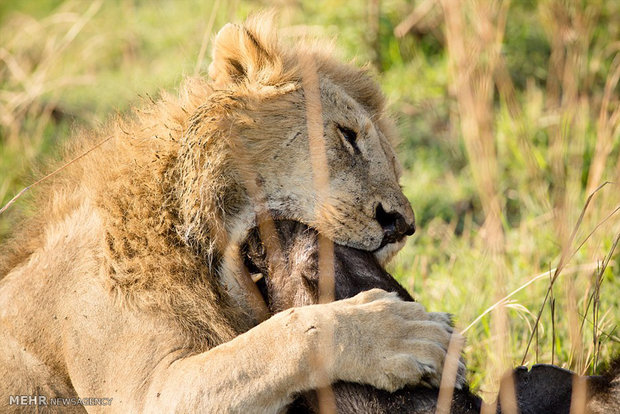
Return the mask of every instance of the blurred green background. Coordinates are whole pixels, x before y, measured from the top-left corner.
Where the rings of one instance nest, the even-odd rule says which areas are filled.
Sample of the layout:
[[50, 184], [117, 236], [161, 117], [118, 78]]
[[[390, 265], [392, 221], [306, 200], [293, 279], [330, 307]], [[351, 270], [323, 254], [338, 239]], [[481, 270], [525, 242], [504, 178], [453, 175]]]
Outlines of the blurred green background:
[[[206, 73], [210, 55], [210, 39], [226, 21], [240, 22], [252, 11], [277, 8], [284, 41], [302, 34], [335, 40], [342, 58], [360, 65], [370, 61], [388, 99], [402, 138], [398, 151], [405, 168], [403, 187], [415, 209], [419, 230], [389, 268], [429, 310], [454, 312], [458, 327], [464, 329], [498, 300], [503, 304], [476, 321], [466, 334], [468, 341], [465, 349], [472, 385], [481, 392], [494, 391], [501, 369], [521, 363], [528, 340], [534, 338], [525, 363], [553, 362], [580, 372], [595, 372], [620, 349], [617, 322], [620, 315], [620, 267], [614, 241], [620, 232], [620, 220], [615, 212], [620, 205], [620, 87], [620, 2], [555, 0], [499, 2], [492, 1], [398, 0], [187, 1], [108, 0], [104, 2], [39, 0], [0, 2], [0, 199], [2, 206], [22, 188], [48, 172], [46, 163], [79, 126], [95, 127], [163, 89], [174, 90], [185, 76]], [[0, 217], [0, 240], [7, 236], [27, 201], [26, 196]], [[543, 276], [508, 298], [509, 293], [559, 265], [564, 251], [564, 266], [550, 293], [550, 275]], [[580, 221], [587, 197], [604, 181], [612, 181], [596, 193]], [[539, 310], [543, 313], [536, 334], [533, 329]]]

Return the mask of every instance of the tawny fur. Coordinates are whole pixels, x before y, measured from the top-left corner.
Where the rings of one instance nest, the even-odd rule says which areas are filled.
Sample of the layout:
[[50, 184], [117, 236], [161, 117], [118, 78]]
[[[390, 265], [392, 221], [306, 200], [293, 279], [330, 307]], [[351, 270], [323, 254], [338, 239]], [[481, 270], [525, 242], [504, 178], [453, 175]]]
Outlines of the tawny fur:
[[[252, 398], [266, 411], [279, 410], [295, 392], [320, 385], [319, 377], [306, 367], [302, 376], [299, 359], [315, 353], [317, 344], [302, 331], [290, 327], [297, 314], [272, 319], [245, 333], [258, 322], [243, 291], [234, 282], [241, 268], [236, 248], [256, 222], [256, 214], [265, 211], [307, 224], [338, 243], [376, 251], [383, 260], [390, 257], [403, 243], [392, 243], [379, 249], [384, 232], [374, 216], [377, 204], [413, 223], [413, 212], [398, 185], [399, 168], [391, 143], [392, 132], [379, 88], [365, 70], [339, 63], [319, 46], [308, 43], [285, 47], [278, 42], [269, 17], [259, 16], [240, 26], [226, 25], [215, 40], [213, 62], [208, 72], [212, 80], [188, 79], [176, 97], [166, 93], [129, 116], [115, 119], [95, 134], [80, 133], [63, 159], [69, 160], [109, 136], [107, 143], [71, 165], [39, 190], [32, 217], [4, 248], [0, 265], [0, 339], [11, 344], [0, 357], [0, 374], [7, 375], [5, 392], [28, 393], [38, 389], [62, 396], [105, 390], [121, 377], [132, 384], [112, 390], [118, 405], [140, 410], [159, 405], [150, 390], [176, 390], [165, 407], [222, 408], [231, 401], [227, 393], [237, 391], [239, 408], [250, 409]], [[351, 304], [319, 305], [303, 312], [311, 321], [323, 313], [341, 315], [330, 329], [344, 332], [341, 346], [353, 353], [347, 364], [331, 361], [328, 379], [359, 381], [390, 389], [421, 378], [416, 358], [439, 371], [446, 339], [445, 333], [419, 331], [419, 355], [403, 357], [403, 341], [415, 333], [410, 328], [388, 327], [389, 332], [406, 332], [375, 353], [376, 363], [364, 361], [369, 352], [352, 345], [372, 341], [372, 337], [357, 338], [354, 333], [375, 332], [385, 320], [381, 312], [405, 315], [394, 322], [427, 318], [417, 305], [402, 305], [392, 298], [369, 316]], [[322, 105], [330, 180], [328, 191], [322, 197], [313, 192], [300, 64], [310, 59], [317, 68]], [[359, 155], [344, 143], [336, 127], [340, 122], [359, 132]], [[265, 348], [283, 360], [269, 371], [256, 354]], [[108, 372], [114, 361], [111, 348], [130, 364]], [[221, 366], [247, 366], [245, 372], [222, 373]], [[194, 388], [179, 390], [183, 380], [195, 379]], [[400, 356], [397, 363], [379, 356], [381, 352]], [[208, 368], [219, 374], [204, 377], [199, 374]], [[14, 361], [25, 358], [31, 362], [23, 366]], [[163, 368], [161, 362], [182, 360]], [[34, 366], [50, 369], [34, 374]], [[260, 194], [250, 194], [249, 188], [259, 189]], [[127, 402], [126, 395], [141, 395]], [[93, 365], [85, 371], [79, 364]], [[281, 382], [285, 389], [272, 389]]]

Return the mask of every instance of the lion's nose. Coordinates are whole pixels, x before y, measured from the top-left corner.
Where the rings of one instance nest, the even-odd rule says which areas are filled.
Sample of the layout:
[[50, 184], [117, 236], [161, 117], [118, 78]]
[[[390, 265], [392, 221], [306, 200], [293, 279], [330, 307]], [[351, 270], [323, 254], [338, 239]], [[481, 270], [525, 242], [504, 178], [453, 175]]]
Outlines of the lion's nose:
[[376, 219], [383, 229], [383, 238], [381, 246], [398, 241], [407, 236], [414, 234], [415, 230], [415, 220], [411, 223], [407, 223], [404, 217], [400, 213], [393, 211], [387, 213], [381, 203], [377, 206], [375, 215]]

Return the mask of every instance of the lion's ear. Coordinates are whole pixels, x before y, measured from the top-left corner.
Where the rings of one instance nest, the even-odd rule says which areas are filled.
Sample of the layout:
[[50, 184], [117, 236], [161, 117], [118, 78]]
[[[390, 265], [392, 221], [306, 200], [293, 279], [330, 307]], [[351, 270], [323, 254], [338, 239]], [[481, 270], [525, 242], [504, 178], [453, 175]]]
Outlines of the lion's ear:
[[215, 38], [213, 52], [213, 59], [209, 69], [209, 76], [215, 81], [216, 85], [223, 87], [231, 83], [241, 83], [247, 81], [271, 85], [282, 72], [282, 59], [279, 52], [275, 32], [272, 28], [270, 19], [263, 19], [255, 18], [249, 20], [244, 26], [229, 23], [222, 28]]

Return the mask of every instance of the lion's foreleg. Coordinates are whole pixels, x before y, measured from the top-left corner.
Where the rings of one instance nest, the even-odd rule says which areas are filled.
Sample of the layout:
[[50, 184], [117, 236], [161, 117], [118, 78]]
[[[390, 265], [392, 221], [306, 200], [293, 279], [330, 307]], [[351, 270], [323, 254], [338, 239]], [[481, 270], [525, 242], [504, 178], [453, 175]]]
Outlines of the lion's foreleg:
[[144, 401], [146, 411], [189, 411], [198, 410], [210, 412], [279, 412], [300, 392], [321, 387], [340, 380], [370, 384], [378, 388], [393, 391], [407, 384], [416, 384], [435, 373], [440, 372], [450, 335], [442, 324], [433, 321], [418, 303], [400, 301], [395, 295], [378, 290], [371, 290], [342, 301], [291, 309], [278, 314], [249, 331], [228, 342], [201, 354], [179, 359], [158, 369], [153, 375]]

